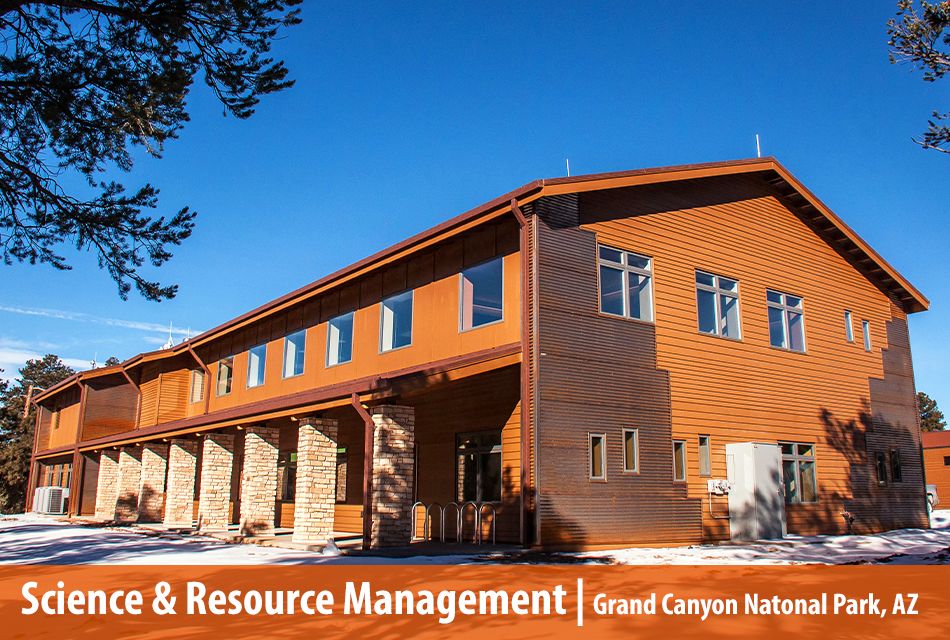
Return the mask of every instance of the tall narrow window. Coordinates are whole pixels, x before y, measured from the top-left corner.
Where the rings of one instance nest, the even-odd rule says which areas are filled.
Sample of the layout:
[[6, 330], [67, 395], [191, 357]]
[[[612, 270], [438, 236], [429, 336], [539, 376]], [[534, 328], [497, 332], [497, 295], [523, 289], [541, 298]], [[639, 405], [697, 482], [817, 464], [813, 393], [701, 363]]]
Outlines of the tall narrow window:
[[844, 313], [845, 328], [846, 338], [848, 342], [854, 342], [853, 318], [851, 311], [846, 310]]
[[697, 270], [696, 275], [698, 328], [700, 332], [738, 340], [741, 336], [739, 300], [739, 283], [735, 280]]
[[457, 446], [456, 454], [457, 458], [457, 496], [459, 503], [471, 501], [479, 502], [488, 501], [496, 502], [501, 500], [502, 490], [502, 448], [500, 431], [460, 434], [456, 436]]
[[649, 321], [653, 321], [652, 258], [603, 246], [599, 246], [600, 293], [600, 310], [605, 313]]
[[783, 479], [786, 503], [810, 503], [817, 502], [817, 488], [815, 464], [814, 445], [805, 443], [780, 443], [782, 455]]
[[625, 472], [639, 472], [639, 454], [638, 429], [623, 429], [623, 435], [624, 453], [623, 460]]
[[871, 345], [870, 322], [866, 320], [862, 322], [862, 329], [863, 333], [864, 347], [866, 351], [871, 351]]
[[250, 388], [262, 385], [264, 381], [266, 354], [266, 343], [252, 348], [248, 352], [248, 366], [247, 387]]
[[221, 359], [218, 363], [216, 393], [219, 396], [228, 395], [231, 391], [233, 368], [233, 356]]
[[352, 346], [354, 313], [350, 312], [329, 320], [328, 327], [327, 366], [331, 366], [348, 362], [352, 360]]
[[770, 290], [767, 290], [767, 300], [770, 340], [771, 346], [794, 351], [805, 352], [805, 342], [803, 312], [803, 302], [801, 297]]
[[606, 480], [606, 435], [589, 433], [589, 476], [591, 480]]
[[673, 440], [673, 477], [674, 481], [686, 481], [686, 445], [685, 441], [677, 440]]
[[336, 465], [336, 481], [335, 502], [340, 503], [345, 503], [347, 499], [347, 485], [348, 463], [348, 451], [346, 446], [340, 446], [337, 448]]
[[409, 290], [400, 294], [386, 298], [381, 304], [381, 338], [380, 351], [387, 351], [410, 345], [412, 340], [413, 291]]
[[306, 335], [306, 330], [301, 330], [286, 336], [284, 343], [284, 358], [283, 377], [288, 378], [303, 374], [304, 369], [304, 362]]
[[503, 257], [498, 257], [462, 271], [460, 278], [460, 327], [463, 331], [502, 320], [503, 315]]
[[277, 466], [278, 478], [278, 493], [281, 502], [291, 503], [295, 502], [295, 493], [297, 469], [297, 452], [284, 451], [279, 453]]
[[200, 402], [203, 398], [205, 376], [203, 371], [197, 370], [191, 370], [190, 393], [190, 402], [195, 403]]
[[702, 434], [698, 439], [699, 465], [699, 472], [700, 476], [711, 476], [711, 456], [710, 437]]
[[887, 463], [885, 453], [879, 451], [875, 453], [875, 458], [876, 476], [878, 484], [883, 486], [887, 484]]
[[890, 449], [891, 477], [893, 482], [902, 482], [902, 467], [901, 463], [900, 450], [894, 449]]

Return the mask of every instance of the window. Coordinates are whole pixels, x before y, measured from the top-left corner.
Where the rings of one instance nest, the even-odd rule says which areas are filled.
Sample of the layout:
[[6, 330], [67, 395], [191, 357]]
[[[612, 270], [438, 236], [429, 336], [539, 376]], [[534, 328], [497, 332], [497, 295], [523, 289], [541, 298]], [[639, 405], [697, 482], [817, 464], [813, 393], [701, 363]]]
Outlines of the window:
[[891, 477], [893, 482], [902, 482], [902, 468], [901, 464], [900, 451], [893, 448], [890, 452], [890, 457]]
[[595, 434], [591, 433], [589, 436], [589, 478], [592, 480], [606, 480], [606, 446], [605, 442], [606, 438], [606, 434]]
[[673, 440], [673, 477], [674, 481], [686, 481], [686, 445], [685, 441], [677, 440]]
[[278, 459], [278, 477], [279, 481], [278, 494], [282, 502], [294, 502], [297, 472], [297, 452], [280, 452]]
[[699, 472], [700, 476], [711, 476], [711, 461], [710, 440], [710, 436], [701, 435], [698, 439], [699, 461]]
[[817, 489], [814, 450], [814, 445], [803, 443], [780, 443], [782, 455], [783, 479], [786, 503], [812, 503], [817, 502]]
[[638, 429], [623, 429], [623, 441], [624, 445], [623, 466], [625, 472], [639, 472], [639, 454]]
[[770, 344], [774, 347], [800, 352], [805, 352], [805, 343], [802, 298], [788, 294], [767, 290], [767, 298]]
[[54, 430], [58, 429], [60, 420], [60, 410], [58, 409], [52, 413], [51, 420], [51, 429]]
[[457, 495], [459, 503], [471, 501], [477, 502], [500, 501], [502, 480], [501, 435], [500, 431], [463, 434], [457, 435]]
[[231, 388], [233, 371], [233, 355], [223, 359], [218, 362], [216, 394], [219, 396], [227, 395], [231, 392]]
[[302, 374], [304, 370], [304, 362], [306, 335], [306, 330], [301, 330], [286, 336], [284, 344], [284, 358], [283, 377], [286, 378], [297, 376]]
[[336, 482], [335, 501], [338, 503], [345, 503], [347, 498], [347, 484], [348, 462], [348, 451], [346, 446], [341, 446], [337, 448], [336, 467]]
[[848, 342], [854, 342], [853, 320], [851, 311], [846, 310], [844, 313], [845, 327], [846, 338]]
[[201, 401], [203, 397], [204, 381], [205, 379], [204, 372], [199, 370], [191, 370], [190, 393], [189, 397], [191, 403], [196, 403]]
[[870, 326], [870, 322], [865, 319], [862, 323], [864, 346], [865, 350], [869, 352], [871, 351], [871, 343]]
[[945, 456], [944, 459], [944, 466], [950, 466], [950, 456]]
[[503, 258], [496, 258], [464, 270], [460, 275], [460, 330], [467, 330], [502, 320], [503, 314]]
[[600, 299], [600, 310], [605, 313], [648, 321], [653, 321], [652, 269], [652, 259], [647, 257], [606, 247], [599, 246]]
[[352, 360], [352, 346], [354, 313], [351, 312], [329, 320], [328, 326], [327, 367], [348, 362]]
[[740, 322], [738, 281], [703, 272], [697, 270], [696, 275], [698, 327], [700, 332], [735, 339], [740, 339]]
[[266, 343], [252, 348], [248, 351], [248, 367], [247, 386], [248, 388], [260, 386], [264, 383], [265, 366], [266, 356]]
[[413, 292], [410, 290], [388, 298], [382, 301], [381, 324], [381, 342], [380, 347], [381, 351], [387, 351], [410, 345], [412, 340], [412, 326]]
[[887, 461], [884, 452], [875, 452], [874, 456], [877, 480], [879, 485], [886, 485], [887, 481]]

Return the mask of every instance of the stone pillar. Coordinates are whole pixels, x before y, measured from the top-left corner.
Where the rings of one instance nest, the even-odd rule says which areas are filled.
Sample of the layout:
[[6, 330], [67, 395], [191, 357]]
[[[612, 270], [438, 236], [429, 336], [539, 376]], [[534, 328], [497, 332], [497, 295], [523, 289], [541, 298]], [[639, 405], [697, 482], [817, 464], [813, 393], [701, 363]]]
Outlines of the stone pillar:
[[325, 542], [333, 531], [336, 496], [336, 466], [338, 425], [336, 420], [315, 418], [301, 418], [298, 425], [297, 464], [293, 542], [316, 543]]
[[118, 469], [119, 451], [110, 449], [101, 451], [97, 487], [95, 517], [100, 520], [110, 521], [114, 520], [118, 493]]
[[413, 500], [414, 458], [414, 409], [408, 406], [383, 405], [373, 408], [374, 434], [372, 472], [372, 519], [370, 548], [407, 545], [411, 539], [411, 507]]
[[138, 518], [138, 507], [142, 465], [141, 458], [143, 453], [139, 447], [122, 447], [119, 455], [117, 484], [118, 488], [117, 497], [114, 509], [114, 517], [117, 522], [135, 522]]
[[245, 428], [243, 467], [241, 472], [240, 497], [240, 530], [243, 535], [272, 535], [274, 531], [275, 511], [278, 475], [277, 470], [280, 432], [277, 426], [256, 425]]
[[165, 526], [178, 527], [191, 527], [193, 520], [193, 508], [198, 448], [200, 441], [194, 438], [189, 439], [173, 439], [170, 444], [168, 462], [168, 470], [164, 522]]
[[166, 486], [166, 472], [168, 459], [169, 445], [162, 443], [154, 442], [143, 445], [142, 456], [141, 482], [138, 497], [138, 520], [142, 522], [161, 522]]
[[201, 530], [227, 531], [230, 499], [234, 445], [234, 435], [219, 433], [210, 433], [205, 436], [202, 457], [198, 522]]

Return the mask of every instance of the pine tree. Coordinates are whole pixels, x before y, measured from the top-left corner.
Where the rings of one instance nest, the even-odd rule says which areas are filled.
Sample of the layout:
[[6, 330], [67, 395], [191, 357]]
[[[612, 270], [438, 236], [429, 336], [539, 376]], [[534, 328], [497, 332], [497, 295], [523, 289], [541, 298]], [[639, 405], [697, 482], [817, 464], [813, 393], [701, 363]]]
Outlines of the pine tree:
[[946, 423], [943, 412], [939, 410], [936, 401], [923, 392], [918, 392], [917, 397], [918, 408], [920, 413], [920, 425], [921, 431], [941, 431], [945, 429]]

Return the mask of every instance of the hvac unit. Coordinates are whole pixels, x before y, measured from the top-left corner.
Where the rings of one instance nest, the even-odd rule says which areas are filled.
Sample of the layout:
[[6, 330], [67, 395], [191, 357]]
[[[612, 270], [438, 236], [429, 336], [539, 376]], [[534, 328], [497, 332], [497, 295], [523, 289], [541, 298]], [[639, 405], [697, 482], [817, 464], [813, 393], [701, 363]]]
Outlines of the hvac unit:
[[40, 487], [36, 489], [34, 497], [34, 511], [43, 514], [63, 514], [65, 501], [68, 496], [68, 490], [61, 487], [52, 486]]

